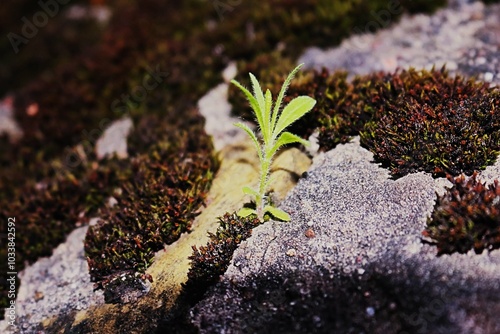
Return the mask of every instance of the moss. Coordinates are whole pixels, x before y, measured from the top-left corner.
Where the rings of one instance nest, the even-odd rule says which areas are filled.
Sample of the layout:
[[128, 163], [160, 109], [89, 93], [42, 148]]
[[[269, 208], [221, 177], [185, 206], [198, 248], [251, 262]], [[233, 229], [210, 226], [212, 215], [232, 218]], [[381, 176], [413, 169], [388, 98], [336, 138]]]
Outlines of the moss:
[[[236, 6], [221, 20], [212, 6], [201, 6], [195, 0], [181, 3], [165, 3], [149, 0], [139, 2], [115, 1], [107, 2], [112, 8], [114, 14], [97, 46], [92, 49], [80, 50], [81, 54], [55, 68], [50, 76], [38, 78], [16, 95], [16, 115], [26, 135], [22, 142], [12, 149], [23, 153], [17, 155], [28, 170], [33, 166], [56, 157], [68, 146], [74, 145], [84, 139], [85, 131], [98, 128], [98, 123], [105, 118], [115, 118], [129, 112], [138, 117], [146, 111], [160, 112], [158, 105], [169, 105], [192, 104], [209, 88], [220, 80], [219, 71], [229, 59], [240, 58], [252, 59], [256, 55], [274, 50], [278, 42], [284, 42], [285, 49], [284, 56], [298, 54], [304, 46], [321, 42], [331, 45], [351, 32], [345, 29], [354, 25], [342, 23], [343, 31], [337, 31], [337, 25], [331, 23], [340, 20], [366, 22], [368, 9], [381, 10], [388, 5], [383, 1], [361, 2], [345, 1], [331, 8], [327, 2], [272, 1], [261, 6], [245, 3]], [[147, 66], [160, 68], [169, 74], [162, 87], [149, 93], [145, 101], [132, 101], [128, 106], [113, 103], [123, 94], [132, 93], [147, 76]], [[26, 113], [27, 107], [36, 105], [39, 110], [35, 115]], [[15, 171], [10, 170], [5, 172], [9, 179], [22, 180], [21, 177], [10, 178]], [[218, 19], [213, 28], [205, 23], [211, 18]], [[290, 34], [284, 26], [301, 34]], [[247, 44], [241, 42], [251, 38]], [[324, 21], [329, 24], [319, 24]]]
[[[144, 271], [151, 263], [155, 252], [177, 240], [181, 234], [190, 230], [191, 224], [204, 200], [205, 196], [217, 167], [217, 162], [212, 155], [212, 145], [209, 138], [204, 132], [202, 117], [196, 118], [197, 110], [191, 110], [181, 117], [177, 117], [176, 123], [154, 116], [145, 116], [131, 137], [145, 136], [143, 143], [150, 146], [146, 152], [132, 159], [130, 177], [121, 184], [122, 193], [115, 197], [117, 201], [116, 206], [106, 211], [98, 225], [90, 227], [85, 240], [85, 248], [92, 280], [104, 286], [113, 278], [124, 272]], [[138, 143], [132, 143], [132, 150], [139, 148]], [[151, 128], [152, 122], [156, 127]]]
[[[301, 95], [309, 95], [319, 101], [313, 111], [302, 120], [293, 125], [293, 131], [307, 138], [317, 127], [319, 132], [318, 141], [321, 150], [330, 150], [340, 143], [347, 143], [353, 135], [360, 135], [362, 145], [374, 153], [375, 160], [390, 169], [392, 176], [397, 178], [414, 172], [425, 171], [435, 176], [469, 174], [494, 162], [500, 148], [500, 115], [497, 111], [500, 107], [500, 91], [496, 88], [490, 88], [488, 84], [458, 76], [450, 76], [444, 68], [430, 71], [410, 69], [387, 73], [375, 73], [348, 80], [345, 72], [303, 71], [290, 86], [288, 99]], [[265, 84], [272, 90], [278, 89], [282, 80], [277, 76], [270, 76], [255, 63], [255, 68], [263, 74]], [[233, 104], [242, 108], [243, 101], [233, 97]]]
[[379, 100], [376, 89], [376, 85], [383, 80], [384, 74], [378, 73], [365, 76], [358, 76], [352, 79], [351, 81], [347, 80], [347, 73], [340, 71], [335, 72], [329, 75], [328, 71], [324, 70], [321, 73], [315, 72], [308, 84], [310, 87], [314, 87], [315, 97], [321, 101], [318, 106], [317, 116], [318, 132], [318, 142], [321, 150], [329, 150], [342, 143], [347, 143], [353, 136], [358, 135], [368, 121], [372, 120], [374, 116], [374, 112], [378, 106]]
[[[390, 168], [393, 177], [400, 177], [412, 172], [425, 171], [431, 173], [435, 176], [456, 175], [463, 173], [470, 175], [475, 170], [482, 169], [494, 162], [499, 151], [500, 135], [500, 115], [497, 111], [500, 107], [500, 92], [484, 83], [468, 80], [460, 76], [450, 77], [445, 70], [420, 71], [410, 70], [397, 72], [387, 80], [378, 84], [379, 97], [383, 103], [375, 112], [374, 118], [366, 124], [361, 132], [361, 144], [374, 152], [375, 160]], [[392, 99], [383, 99], [388, 96]]]
[[[64, 63], [57, 67], [49, 77], [43, 77], [33, 81], [16, 94], [16, 117], [26, 135], [20, 145], [29, 147], [37, 153], [43, 152], [46, 158], [54, 158], [67, 146], [72, 146], [86, 139], [85, 134], [93, 129], [99, 128], [99, 123], [104, 119], [114, 119], [129, 113], [138, 118], [149, 106], [154, 105], [157, 112], [158, 106], [181, 101], [175, 96], [184, 95], [184, 99], [194, 104], [198, 97], [220, 78], [216, 71], [223, 66], [217, 58], [197, 55], [194, 53], [210, 55], [210, 50], [203, 44], [194, 50], [190, 41], [179, 41], [175, 34], [188, 34], [186, 29], [195, 30], [200, 23], [191, 22], [187, 27], [183, 27], [183, 22], [174, 13], [187, 10], [187, 6], [179, 4], [161, 4], [156, 1], [149, 0], [131, 4], [118, 4], [114, 10], [114, 14], [98, 45], [94, 49], [83, 52], [69, 63]], [[141, 95], [146, 83], [158, 81], [154, 88], [146, 91], [146, 96]], [[194, 78], [205, 81], [198, 89], [193, 83]], [[38, 111], [36, 114], [26, 112], [30, 106], [36, 106]], [[209, 75], [204, 78], [198, 76], [205, 73], [207, 67], [211, 69]], [[172, 13], [168, 16], [169, 24], [164, 25], [165, 13]], [[153, 72], [161, 73], [159, 77], [151, 78]], [[191, 89], [196, 94], [188, 94]]]
[[59, 169], [57, 177], [45, 179], [35, 185], [22, 188], [18, 197], [1, 199], [2, 207], [0, 211], [0, 217], [15, 217], [19, 221], [17, 225], [18, 243], [17, 255], [19, 262], [17, 266], [22, 267], [25, 262], [31, 263], [41, 256], [49, 256], [54, 243], [59, 244], [71, 230], [87, 221], [90, 216], [98, 213], [99, 208], [103, 206], [106, 199], [113, 194], [114, 189], [120, 184], [129, 172], [121, 169], [125, 167], [125, 162], [115, 159], [111, 159], [99, 165], [94, 162], [88, 167], [82, 167], [78, 170]]
[[[157, 21], [164, 18], [159, 14], [164, 12], [152, 3], [142, 3], [140, 15], [124, 6], [116, 8], [123, 15], [112, 21], [99, 47], [76, 58], [73, 63], [60, 65], [50, 77], [38, 79], [18, 93], [16, 99], [16, 115], [26, 135], [21, 142], [2, 147], [2, 159], [10, 165], [0, 172], [0, 182], [7, 190], [0, 195], [2, 202], [1, 216], [16, 215], [21, 223], [18, 228], [20, 238], [19, 244], [30, 245], [18, 253], [18, 270], [22, 269], [25, 263], [33, 262], [40, 256], [49, 255], [53, 247], [62, 241], [76, 225], [85, 223], [90, 213], [96, 213], [117, 186], [130, 177], [132, 170], [129, 162], [97, 162], [92, 152], [95, 141], [104, 129], [101, 125], [103, 121], [122, 116], [121, 108], [112, 108], [114, 99], [127, 92], [132, 93], [146, 78], [150, 82], [148, 67], [151, 63], [154, 70], [166, 71], [163, 65], [170, 60], [175, 67], [182, 61], [184, 69], [189, 61], [184, 56], [188, 43], [179, 48], [172, 41], [172, 50], [161, 50], [166, 45], [156, 45], [156, 40], [162, 39], [147, 29], [138, 29], [142, 25], [138, 22], [135, 30], [129, 26], [131, 22], [144, 21], [154, 13]], [[171, 81], [149, 93], [146, 100], [125, 110], [136, 118], [147, 109], [152, 113], [165, 113], [164, 106], [177, 95], [182, 95], [180, 89], [186, 90], [186, 84], [190, 79], [176, 71], [176, 75], [164, 75]], [[141, 127], [142, 134], [136, 133], [131, 140], [132, 155], [142, 154], [152, 145], [141, 138], [157, 125], [150, 121], [148, 130]], [[80, 142], [86, 145], [87, 161], [69, 167], [65, 159], [76, 152], [71, 147]], [[197, 133], [201, 138], [192, 138], [186, 143], [192, 146], [208, 145], [206, 134]], [[176, 98], [176, 104], [190, 105], [195, 103], [196, 98], [185, 95], [185, 100]], [[34, 103], [38, 108], [38, 113], [30, 115], [26, 113], [26, 108]], [[190, 112], [191, 121], [200, 124], [200, 116]], [[176, 116], [175, 106], [166, 110], [172, 119]], [[128, 35], [128, 45], [115, 37]], [[206, 80], [206, 85], [213, 85], [213, 80]], [[171, 60], [165, 56], [169, 52], [173, 55]], [[155, 128], [156, 133], [166, 130]], [[192, 62], [199, 69], [199, 62]], [[146, 40], [150, 46], [142, 45]], [[128, 16], [130, 20], [120, 21]], [[5, 291], [2, 283], [2, 297]], [[175, 13], [172, 7], [168, 12]], [[178, 27], [181, 21], [176, 18]], [[201, 144], [194, 144], [198, 140]]]
[[[347, 79], [348, 73], [344, 71], [336, 71], [332, 73], [325, 69], [320, 71], [312, 70], [301, 71], [291, 83], [285, 99], [285, 103], [300, 95], [307, 95], [313, 97], [317, 102], [315, 108], [298, 122], [294, 123], [291, 127], [291, 131], [305, 138], [311, 135], [315, 130], [319, 131], [318, 142], [322, 150], [330, 150], [340, 143], [345, 143], [361, 131], [366, 123], [374, 117], [374, 111], [378, 108], [383, 98], [389, 98], [393, 96], [378, 96], [381, 94], [378, 88], [390, 75], [382, 73], [377, 73], [365, 76], [357, 76], [351, 80]], [[278, 53], [271, 56], [265, 56], [257, 57], [255, 61], [251, 63], [242, 62], [240, 66], [244, 72], [256, 73], [259, 79], [263, 84], [264, 89], [269, 88], [273, 94], [277, 94], [285, 78], [287, 69], [292, 67], [289, 63], [281, 61]], [[252, 121], [248, 104], [240, 94], [235, 94], [235, 88], [231, 87], [229, 93], [230, 101], [233, 105], [233, 110], [247, 120]], [[249, 79], [236, 78], [250, 86]]]
[[207, 290], [218, 282], [220, 277], [225, 273], [230, 264], [234, 252], [242, 242], [250, 237], [253, 229], [262, 223], [253, 215], [243, 218], [239, 217], [236, 213], [227, 213], [219, 218], [219, 226], [215, 233], [209, 233], [209, 240], [205, 246], [197, 247], [192, 245], [193, 253], [189, 258], [191, 261], [191, 266], [188, 273], [188, 278], [187, 282], [183, 284], [181, 293], [177, 299], [173, 308], [168, 310], [162, 318], [156, 331], [158, 333], [170, 332], [183, 333], [193, 333], [197, 332], [189, 318], [190, 310], [200, 301]]
[[149, 287], [145, 281], [145, 277], [141, 277], [141, 275], [132, 271], [130, 272], [123, 272], [119, 275], [115, 276], [106, 283], [106, 288], [104, 292], [104, 298], [106, 303], [115, 304], [120, 304], [133, 302], [149, 291]]
[[427, 225], [423, 235], [432, 239], [438, 250], [438, 254], [465, 253], [472, 249], [479, 255], [485, 250], [489, 251], [500, 248], [500, 186], [497, 180], [492, 184], [488, 186], [477, 179], [477, 173], [468, 178], [463, 175], [454, 178], [449, 175], [448, 180], [454, 185], [443, 195], [438, 197], [432, 215], [428, 218]]
[[191, 267], [188, 273], [188, 280], [184, 287], [184, 292], [190, 294], [190, 298], [195, 298], [205, 292], [209, 287], [217, 282], [220, 276], [224, 274], [228, 267], [232, 258], [234, 252], [242, 241], [250, 237], [252, 229], [261, 224], [254, 214], [245, 218], [238, 217], [236, 213], [231, 214], [227, 213], [219, 219], [219, 226], [215, 234], [209, 233], [210, 240], [206, 246], [201, 246], [198, 250], [197, 246], [193, 246], [193, 253], [189, 258], [191, 261]]
[[[24, 226], [19, 226], [22, 243], [31, 244], [26, 254], [22, 252], [19, 255], [19, 271], [25, 263], [35, 261], [39, 256], [50, 255], [50, 249], [63, 240], [66, 234], [74, 228], [80, 213], [97, 210], [131, 169], [119, 162], [97, 162], [92, 152], [95, 141], [105, 128], [100, 125], [122, 116], [123, 105], [112, 108], [114, 99], [132, 92], [147, 79], [150, 82], [148, 66], [155, 70], [165, 71], [164, 64], [170, 61], [177, 67], [182, 60], [185, 66], [191, 60], [184, 60], [187, 43], [178, 48], [173, 40], [169, 49], [155, 41], [162, 39], [157, 35], [168, 33], [164, 31], [155, 35], [151, 33], [152, 25], [145, 29], [141, 24], [153, 15], [158, 27], [164, 27], [162, 12], [175, 13], [175, 8], [165, 11], [153, 2], [136, 4], [141, 10], [135, 12], [122, 3], [115, 8], [120, 15], [114, 17], [97, 49], [81, 53], [72, 63], [65, 63], [57, 67], [51, 76], [35, 80], [16, 95], [16, 116], [26, 134], [21, 142], [2, 146], [1, 157], [8, 166], [0, 171], [0, 183], [5, 190], [0, 197], [6, 203], [2, 204], [2, 215], [16, 214]], [[168, 101], [182, 95], [180, 89], [186, 89], [186, 84], [197, 70], [191, 70], [192, 76], [184, 78], [178, 71], [177, 75], [163, 76], [164, 84], [148, 94], [147, 99], [123, 111], [137, 117], [147, 109], [150, 113], [165, 113], [164, 106], [174, 104]], [[79, 143], [85, 144], [87, 160], [75, 166], [68, 166], [66, 158], [74, 156], [75, 150], [70, 148]], [[141, 143], [141, 139], [132, 139], [133, 155], [145, 152], [150, 143]], [[197, 98], [176, 99], [175, 104], [193, 105]], [[25, 109], [35, 103], [39, 112], [29, 115]], [[176, 25], [168, 26], [169, 32], [184, 23], [178, 17]], [[166, 110], [173, 117], [176, 112], [173, 106]], [[34, 214], [44, 214], [43, 225]], [[36, 188], [44, 184], [47, 194]], [[214, 79], [207, 80], [206, 85], [214, 84]], [[199, 69], [199, 62], [190, 62]], [[37, 207], [38, 211], [33, 213], [31, 207]], [[174, 56], [167, 60], [168, 52]], [[130, 21], [137, 24], [130, 28]], [[34, 229], [31, 224], [38, 222]], [[143, 129], [143, 133], [152, 129]], [[165, 83], [167, 76], [170, 81]]]

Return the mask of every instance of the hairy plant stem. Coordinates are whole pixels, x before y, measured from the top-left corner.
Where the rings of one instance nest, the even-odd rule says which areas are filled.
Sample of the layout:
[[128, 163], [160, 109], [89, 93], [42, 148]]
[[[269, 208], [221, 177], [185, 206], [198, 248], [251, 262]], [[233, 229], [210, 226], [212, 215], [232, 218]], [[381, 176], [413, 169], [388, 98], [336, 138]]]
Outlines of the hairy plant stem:
[[[272, 157], [267, 147], [264, 143], [262, 155], [264, 157], [261, 162], [260, 175], [259, 195], [256, 199], [256, 207], [257, 215], [260, 221], [263, 221], [264, 210], [265, 204], [266, 206], [265, 199], [265, 192], [267, 187], [268, 179], [270, 171], [270, 167], [272, 159]], [[273, 145], [268, 145], [271, 147]]]

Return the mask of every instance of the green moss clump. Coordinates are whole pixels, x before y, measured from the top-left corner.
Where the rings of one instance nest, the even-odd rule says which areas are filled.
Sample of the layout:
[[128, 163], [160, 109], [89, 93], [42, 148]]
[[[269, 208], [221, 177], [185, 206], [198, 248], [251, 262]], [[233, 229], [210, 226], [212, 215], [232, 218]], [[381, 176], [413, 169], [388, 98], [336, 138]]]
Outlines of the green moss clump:
[[215, 234], [209, 233], [210, 240], [206, 246], [201, 246], [198, 250], [197, 246], [193, 246], [193, 253], [189, 258], [191, 261], [191, 267], [188, 273], [188, 280], [184, 286], [184, 291], [189, 294], [192, 299], [201, 294], [209, 287], [217, 282], [220, 276], [224, 274], [228, 267], [232, 258], [234, 251], [238, 248], [240, 243], [251, 236], [252, 229], [262, 223], [253, 215], [243, 218], [239, 217], [236, 213], [230, 214], [226, 213], [223, 217], [219, 218], [219, 226]]
[[373, 152], [376, 160], [389, 169], [394, 177], [400, 177], [414, 172], [423, 171], [431, 173], [435, 176], [470, 174], [475, 170], [483, 169], [495, 161], [500, 148], [500, 93], [497, 89], [489, 88], [488, 84], [465, 79], [460, 76], [451, 77], [443, 70], [417, 71], [413, 69], [397, 72], [379, 84], [377, 88], [379, 94], [371, 97], [379, 100], [373, 119], [360, 130], [361, 144]]
[[[204, 133], [202, 117], [196, 118], [197, 110], [191, 110], [181, 116], [177, 114], [177, 122], [155, 116], [145, 116], [131, 137], [140, 138], [145, 145], [149, 145], [148, 151], [132, 159], [130, 177], [121, 184], [122, 194], [116, 197], [117, 205], [106, 211], [98, 225], [90, 227], [85, 240], [85, 248], [92, 280], [105, 288], [107, 283], [118, 275], [127, 272], [143, 272], [152, 262], [155, 252], [177, 240], [181, 234], [190, 230], [191, 224], [203, 202], [218, 164], [212, 153], [211, 139]], [[141, 148], [137, 142], [132, 141], [131, 151]], [[151, 123], [156, 125], [151, 129]]]
[[448, 180], [454, 184], [444, 195], [438, 197], [432, 216], [428, 218], [427, 225], [423, 235], [432, 239], [438, 248], [438, 254], [465, 253], [472, 249], [479, 255], [485, 250], [489, 251], [500, 248], [500, 186], [497, 180], [489, 186], [477, 180], [477, 173], [467, 179], [462, 175], [455, 178], [448, 176]]

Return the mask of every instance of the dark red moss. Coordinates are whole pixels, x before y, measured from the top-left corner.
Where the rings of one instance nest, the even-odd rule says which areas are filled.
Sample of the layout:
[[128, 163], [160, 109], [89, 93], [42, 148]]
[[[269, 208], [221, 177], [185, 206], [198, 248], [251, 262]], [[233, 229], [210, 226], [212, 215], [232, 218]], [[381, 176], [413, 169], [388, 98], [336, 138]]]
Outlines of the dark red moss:
[[[212, 155], [212, 145], [209, 137], [204, 134], [202, 117], [196, 117], [197, 110], [191, 110], [181, 117], [177, 117], [177, 122], [173, 123], [155, 116], [145, 116], [131, 137], [142, 139], [143, 145], [149, 146], [147, 152], [132, 159], [130, 177], [121, 184], [121, 195], [114, 196], [118, 204], [106, 211], [98, 225], [90, 227], [85, 240], [85, 248], [92, 280], [105, 285], [109, 279], [124, 272], [144, 271], [151, 263], [155, 252], [177, 240], [181, 234], [190, 230], [192, 222], [204, 200], [218, 163]], [[138, 143], [132, 142], [132, 150], [139, 149]]]
[[[320, 73], [315, 72], [314, 76], [309, 84], [315, 87], [323, 87], [320, 89], [315, 89], [316, 93], [315, 96], [318, 100], [318, 141], [321, 150], [329, 150], [342, 143], [347, 143], [353, 136], [358, 135], [368, 121], [372, 120], [381, 98], [378, 94], [376, 85], [383, 80], [385, 75], [381, 73], [377, 73], [361, 77], [357, 76], [351, 80], [347, 80], [347, 73], [337, 71], [330, 75], [325, 69]], [[390, 98], [388, 95], [382, 98]]]
[[376, 161], [389, 168], [393, 177], [400, 177], [412, 172], [425, 171], [437, 176], [466, 174], [470, 175], [475, 170], [483, 169], [495, 161], [500, 148], [500, 93], [497, 89], [489, 88], [487, 84], [458, 76], [452, 77], [445, 70], [419, 71], [412, 69], [406, 71], [399, 71], [377, 85], [377, 94], [371, 97], [376, 103], [375, 114], [371, 121], [366, 124], [360, 132], [361, 144], [369, 149], [374, 153]]
[[[99, 123], [106, 118], [115, 118], [128, 113], [137, 118], [146, 111], [156, 113], [163, 112], [161, 105], [173, 109], [195, 103], [196, 99], [219, 80], [219, 71], [229, 58], [237, 57], [240, 52], [241, 41], [247, 38], [245, 29], [235, 30], [228, 28], [250, 20], [257, 26], [255, 42], [244, 43], [249, 49], [245, 57], [250, 58], [264, 50], [272, 50], [278, 40], [283, 41], [283, 29], [271, 29], [277, 21], [272, 19], [276, 8], [286, 7], [279, 20], [289, 21], [288, 10], [300, 14], [301, 20], [290, 24], [297, 29], [314, 24], [315, 20], [307, 11], [324, 10], [312, 3], [277, 1], [266, 11], [242, 4], [216, 24], [215, 30], [206, 28], [204, 20], [214, 14], [212, 6], [200, 6], [193, 2], [164, 4], [150, 0], [130, 5], [120, 1], [110, 2], [114, 14], [99, 43], [94, 49], [85, 51], [70, 62], [65, 62], [53, 70], [52, 75], [39, 78], [22, 90], [16, 97], [16, 116], [25, 133], [24, 139], [3, 155], [2, 160], [14, 162], [0, 174], [8, 193], [14, 195], [23, 184], [29, 188], [47, 177], [54, 177], [49, 166], [45, 167], [52, 158], [60, 159], [66, 148], [85, 140], [85, 133], [99, 128]], [[130, 93], [148, 77], [148, 70], [151, 66], [169, 74], [160, 87], [149, 94], [146, 100], [128, 107], [113, 105], [114, 101], [123, 94]], [[288, 37], [300, 39], [307, 37], [287, 33]], [[30, 106], [36, 109], [37, 113], [26, 113]], [[216, 45], [223, 45], [222, 52], [216, 51]], [[327, 34], [338, 36], [336, 31]], [[310, 30], [303, 29], [308, 35]], [[233, 49], [233, 44], [239, 46]]]
[[[114, 8], [119, 14], [109, 24], [102, 42], [95, 50], [88, 50], [70, 63], [64, 63], [55, 69], [51, 76], [40, 77], [18, 93], [16, 99], [16, 116], [26, 136], [17, 145], [2, 141], [1, 158], [8, 166], [0, 171], [0, 184], [5, 191], [0, 194], [2, 216], [16, 215], [23, 226], [17, 227], [22, 244], [30, 244], [25, 253], [20, 252], [18, 269], [44, 255], [49, 255], [51, 249], [65, 238], [75, 225], [84, 223], [90, 212], [96, 212], [124, 178], [130, 179], [130, 163], [97, 162], [92, 152], [97, 136], [86, 134], [97, 132], [99, 136], [104, 129], [100, 124], [127, 113], [136, 118], [146, 110], [151, 113], [169, 113], [173, 119], [177, 110], [175, 105], [192, 105], [207, 87], [214, 85], [217, 79], [205, 80], [193, 97], [182, 93], [192, 78], [177, 70], [168, 72], [164, 64], [169, 63], [175, 67], [188, 68], [188, 63], [192, 75], [200, 75], [199, 66], [213, 66], [214, 73], [220, 68], [207, 61], [206, 57], [188, 60], [185, 56], [189, 43], [180, 43], [164, 38], [171, 32], [186, 23], [176, 16], [174, 8], [166, 10], [153, 1], [136, 3], [137, 12], [124, 3]], [[126, 108], [123, 103], [113, 108], [113, 99], [120, 99], [122, 94], [130, 94], [146, 80], [151, 83], [150, 70], [168, 73], [160, 77], [163, 81], [140, 102]], [[87, 160], [75, 166], [68, 166], [65, 159], [74, 152], [72, 146], [79, 143], [86, 144]], [[144, 153], [152, 143], [142, 141], [138, 134], [132, 140], [131, 149], [133, 155]], [[164, 13], [172, 13], [171, 25], [164, 25]], [[28, 106], [36, 106], [37, 113], [26, 113]], [[37, 189], [37, 185], [47, 185], [47, 194]], [[205, 138], [191, 138], [191, 142], [199, 141], [206, 144]], [[152, 33], [151, 29], [162, 28], [169, 30]], [[186, 26], [183, 30], [195, 28], [194, 24]], [[156, 42], [163, 39], [171, 46]], [[154, 130], [144, 129], [144, 133]]]
[[206, 246], [201, 246], [198, 250], [197, 246], [193, 246], [193, 253], [189, 258], [191, 261], [191, 267], [188, 273], [188, 282], [183, 286], [186, 293], [197, 295], [204, 292], [209, 287], [217, 282], [220, 276], [224, 274], [228, 267], [232, 258], [234, 251], [238, 248], [240, 243], [251, 236], [252, 229], [261, 224], [255, 215], [244, 218], [239, 217], [236, 213], [231, 214], [227, 213], [219, 219], [219, 226], [215, 234], [209, 233], [210, 240]]
[[[192, 9], [192, 5], [171, 2], [163, 3], [151, 0], [134, 3], [118, 1], [113, 9], [114, 13], [97, 46], [82, 53], [74, 59], [55, 68], [50, 76], [41, 77], [29, 84], [16, 94], [16, 117], [25, 133], [20, 145], [29, 147], [37, 154], [43, 153], [47, 158], [56, 157], [65, 147], [74, 145], [86, 139], [86, 133], [98, 128], [103, 119], [115, 119], [127, 113], [137, 118], [145, 112], [159, 112], [159, 106], [189, 102], [192, 106], [203, 93], [220, 80], [219, 72], [224, 66], [223, 61], [211, 55], [210, 46], [192, 41], [190, 35], [204, 22], [201, 18], [207, 11], [204, 6], [199, 6], [199, 19], [188, 23], [180, 18], [179, 13], [186, 12]], [[141, 99], [133, 96], [146, 86], [151, 87]], [[36, 114], [27, 112], [33, 105], [37, 110]], [[130, 99], [127, 103], [127, 94]]]
[[[309, 95], [318, 101], [312, 112], [295, 124], [291, 130], [304, 137], [309, 136], [315, 129], [319, 129], [318, 142], [321, 150], [330, 150], [340, 143], [346, 143], [355, 135], [360, 135], [362, 145], [372, 151], [377, 162], [390, 169], [392, 175], [397, 178], [414, 172], [425, 171], [437, 176], [466, 174], [470, 175], [475, 170], [479, 170], [494, 162], [500, 149], [500, 93], [497, 88], [490, 88], [488, 84], [458, 76], [450, 76], [444, 68], [440, 70], [401, 70], [394, 73], [377, 73], [361, 76], [348, 80], [346, 72], [302, 71], [290, 85], [288, 100], [299, 95]], [[251, 65], [245, 65], [247, 69], [253, 68], [262, 75], [265, 86], [277, 93], [285, 77], [271, 75], [261, 68], [263, 62], [256, 62]], [[245, 115], [250, 114], [242, 99], [233, 97], [233, 105]], [[275, 60], [264, 59], [270, 63]]]
[[477, 173], [468, 178], [463, 175], [455, 178], [448, 176], [448, 180], [454, 185], [443, 195], [438, 197], [432, 216], [427, 220], [427, 227], [423, 233], [425, 237], [431, 238], [438, 248], [438, 254], [465, 253], [472, 249], [479, 255], [485, 250], [489, 251], [500, 248], [500, 186], [497, 180], [492, 184], [488, 186], [477, 179]]

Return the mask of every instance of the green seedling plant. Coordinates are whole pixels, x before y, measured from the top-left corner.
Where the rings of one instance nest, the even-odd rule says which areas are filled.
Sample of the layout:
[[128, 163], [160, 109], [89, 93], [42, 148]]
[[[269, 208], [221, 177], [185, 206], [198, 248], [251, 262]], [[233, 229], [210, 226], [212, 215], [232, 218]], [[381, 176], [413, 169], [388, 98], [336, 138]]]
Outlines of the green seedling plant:
[[316, 103], [314, 99], [308, 96], [300, 96], [293, 99], [282, 109], [282, 103], [289, 85], [291, 81], [303, 64], [299, 64], [294, 70], [292, 70], [286, 79], [273, 106], [273, 101], [272, 94], [268, 88], [264, 94], [258, 81], [252, 73], [249, 73], [252, 85], [253, 94], [239, 83], [235, 80], [230, 81], [243, 92], [248, 100], [256, 118], [261, 135], [259, 140], [257, 136], [247, 125], [240, 122], [234, 125], [244, 130], [249, 136], [254, 144], [257, 151], [260, 163], [260, 180], [258, 190], [247, 186], [243, 187], [243, 192], [255, 199], [256, 209], [246, 207], [242, 208], [237, 214], [241, 217], [246, 217], [252, 214], [256, 214], [259, 220], [263, 221], [265, 212], [283, 221], [289, 221], [290, 217], [288, 213], [271, 205], [266, 196], [269, 184], [269, 177], [271, 165], [274, 156], [281, 147], [288, 144], [296, 143], [300, 143], [306, 146], [310, 143], [298, 136], [284, 130], [293, 123], [299, 119], [312, 109]]

